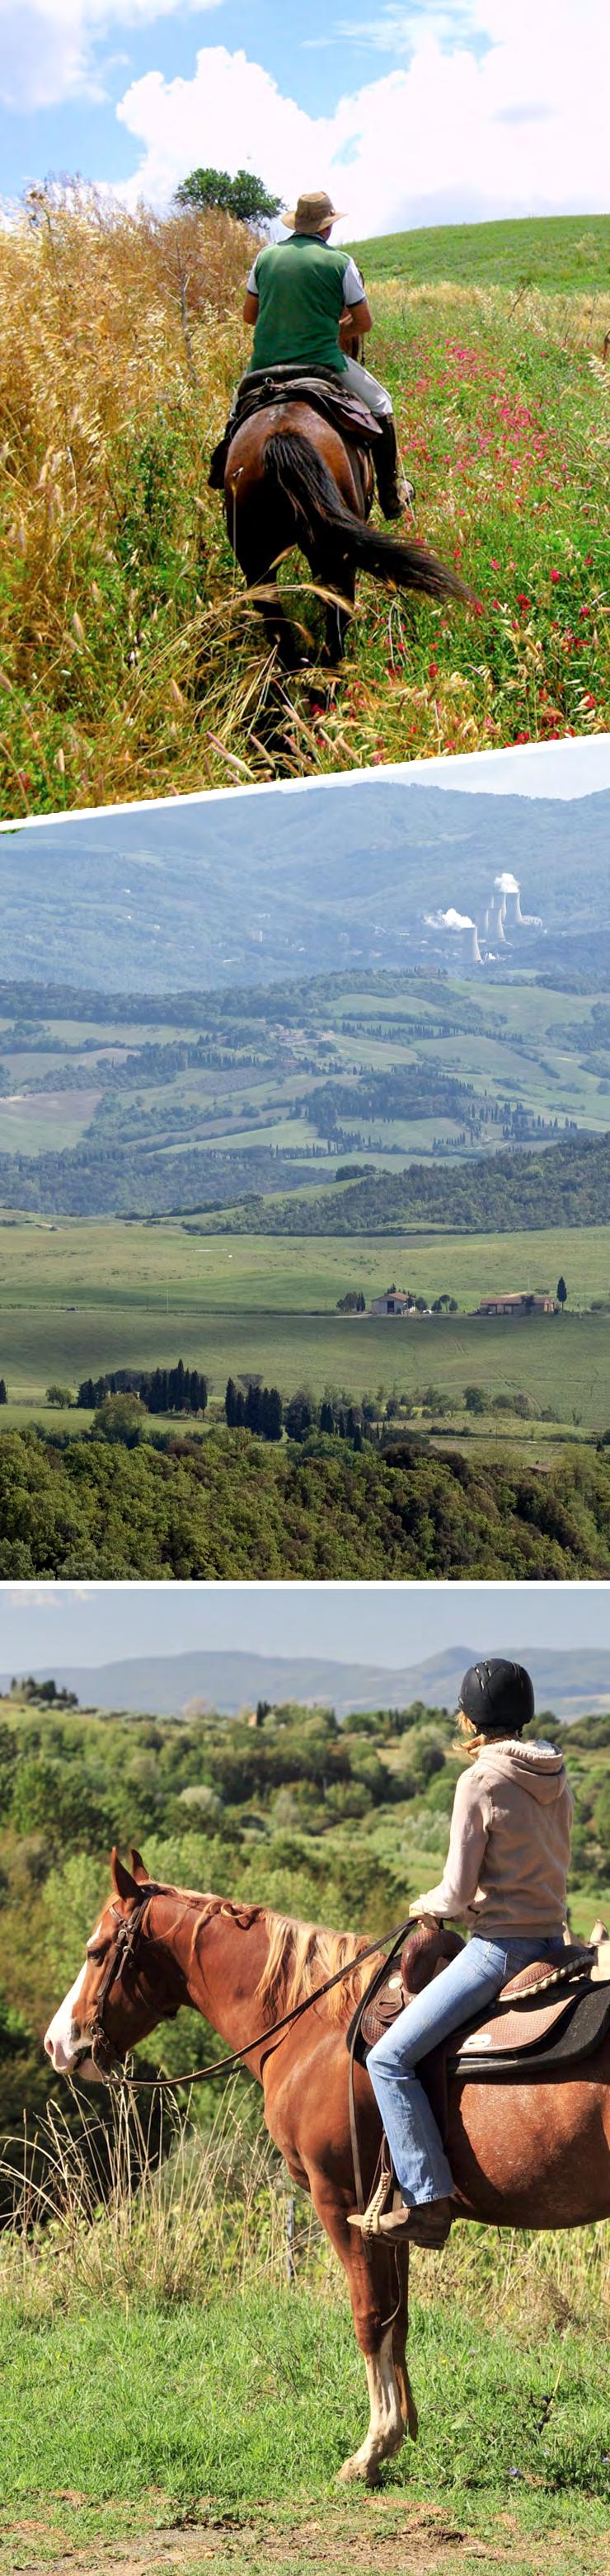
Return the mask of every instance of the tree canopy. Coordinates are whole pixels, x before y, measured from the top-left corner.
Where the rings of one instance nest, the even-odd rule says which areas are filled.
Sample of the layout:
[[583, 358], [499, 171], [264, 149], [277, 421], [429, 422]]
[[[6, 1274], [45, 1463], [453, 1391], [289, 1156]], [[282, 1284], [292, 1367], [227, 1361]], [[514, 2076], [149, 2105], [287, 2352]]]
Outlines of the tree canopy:
[[200, 210], [219, 210], [233, 215], [236, 220], [253, 225], [273, 219], [280, 211], [282, 199], [269, 194], [261, 178], [241, 167], [233, 178], [228, 172], [199, 166], [193, 170], [179, 186], [176, 192], [178, 204]]

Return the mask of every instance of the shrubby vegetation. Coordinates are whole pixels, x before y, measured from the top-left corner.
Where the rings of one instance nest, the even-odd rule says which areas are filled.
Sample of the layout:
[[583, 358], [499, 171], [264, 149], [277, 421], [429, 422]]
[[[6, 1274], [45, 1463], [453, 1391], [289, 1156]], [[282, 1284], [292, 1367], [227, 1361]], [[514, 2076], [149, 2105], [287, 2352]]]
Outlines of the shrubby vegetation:
[[[488, 1462], [454, 1453], [426, 1454], [407, 1431], [382, 1452], [368, 1442], [353, 1446], [304, 1425], [297, 1440], [263, 1442], [245, 1430], [215, 1430], [205, 1442], [168, 1432], [129, 1447], [124, 1439], [8, 1431], [0, 1441], [0, 1575], [3, 1579], [64, 1578], [316, 1578], [406, 1580], [502, 1576], [546, 1580], [606, 1576], [610, 1571], [610, 1450], [563, 1452], [548, 1474], [524, 1467], [510, 1455]], [[107, 1398], [106, 1402], [134, 1406], [137, 1397]]]

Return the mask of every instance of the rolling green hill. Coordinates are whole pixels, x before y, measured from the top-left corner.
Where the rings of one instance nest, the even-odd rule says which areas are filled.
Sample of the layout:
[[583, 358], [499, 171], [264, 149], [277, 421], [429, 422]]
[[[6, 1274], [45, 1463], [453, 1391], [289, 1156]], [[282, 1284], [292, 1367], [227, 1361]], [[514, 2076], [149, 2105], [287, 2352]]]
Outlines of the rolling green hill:
[[525, 285], [554, 293], [575, 294], [607, 288], [610, 282], [610, 215], [550, 216], [429, 227], [367, 239], [351, 245], [354, 255], [366, 272], [367, 281], [395, 278], [416, 285], [446, 282], [466, 287], [492, 285], [519, 292]]

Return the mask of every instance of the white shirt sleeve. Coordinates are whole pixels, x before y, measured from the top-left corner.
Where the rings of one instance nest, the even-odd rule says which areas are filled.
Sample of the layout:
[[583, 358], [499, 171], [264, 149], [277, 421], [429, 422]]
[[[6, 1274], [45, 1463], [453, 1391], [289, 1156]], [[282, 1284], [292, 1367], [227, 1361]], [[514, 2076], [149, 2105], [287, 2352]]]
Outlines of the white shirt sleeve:
[[347, 260], [343, 278], [343, 287], [345, 304], [349, 307], [357, 304], [363, 300], [365, 292], [362, 278], [351, 255]]
[[255, 259], [248, 277], [247, 284], [247, 292], [258, 297], [257, 268], [257, 259]]

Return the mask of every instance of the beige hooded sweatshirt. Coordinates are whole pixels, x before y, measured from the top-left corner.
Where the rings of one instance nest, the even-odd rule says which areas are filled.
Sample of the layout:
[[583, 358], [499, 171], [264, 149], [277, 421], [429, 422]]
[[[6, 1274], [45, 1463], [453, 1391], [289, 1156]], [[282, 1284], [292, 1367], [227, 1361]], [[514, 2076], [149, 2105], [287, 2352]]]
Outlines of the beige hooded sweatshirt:
[[418, 1901], [424, 1909], [445, 1917], [465, 1917], [471, 1928], [491, 1939], [561, 1936], [565, 1931], [573, 1801], [562, 1755], [548, 1744], [507, 1739], [487, 1744], [457, 1783], [453, 1808], [448, 1856], [441, 1882]]

